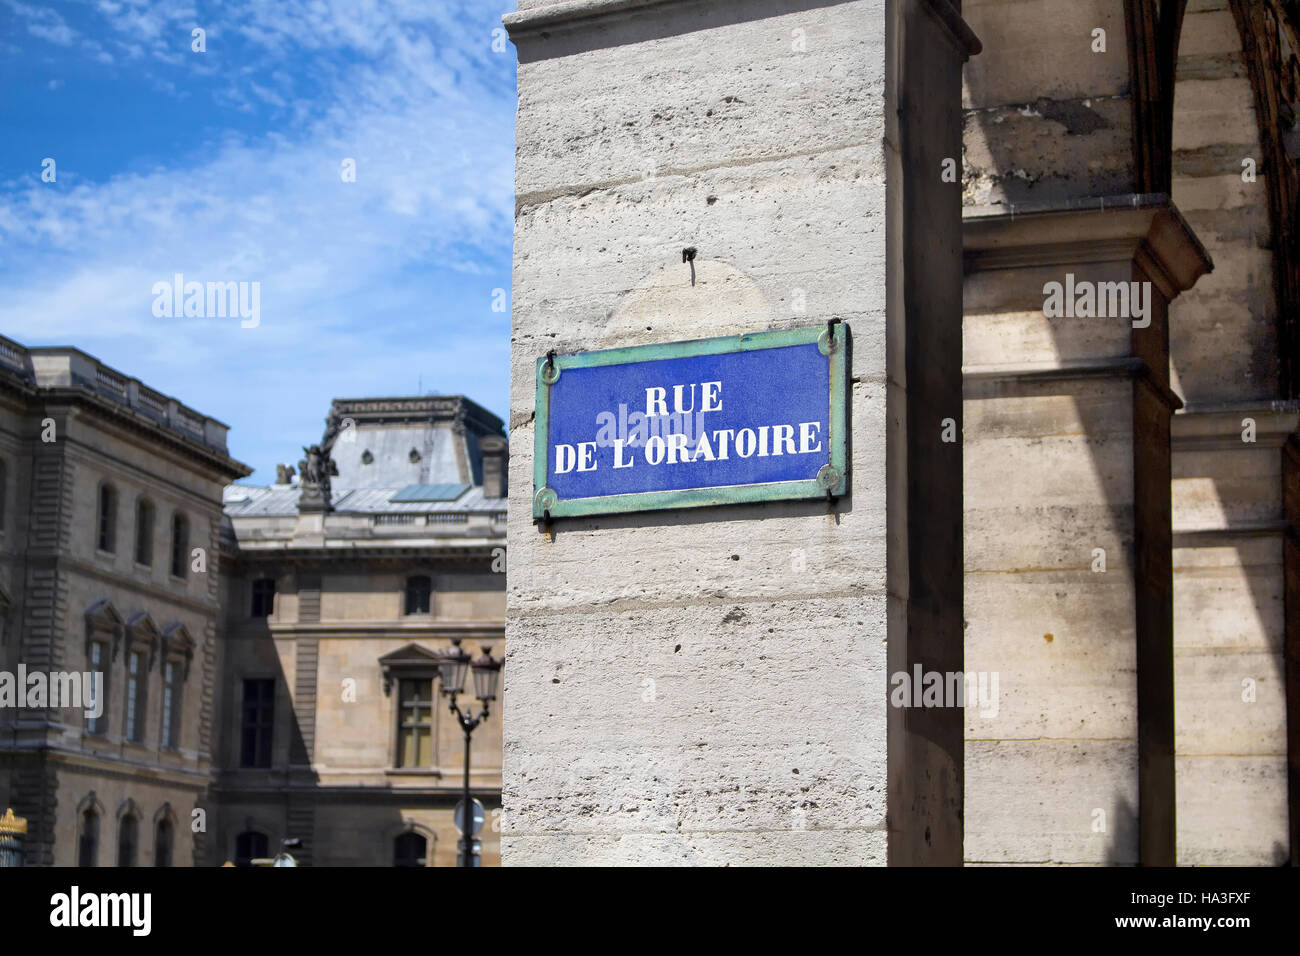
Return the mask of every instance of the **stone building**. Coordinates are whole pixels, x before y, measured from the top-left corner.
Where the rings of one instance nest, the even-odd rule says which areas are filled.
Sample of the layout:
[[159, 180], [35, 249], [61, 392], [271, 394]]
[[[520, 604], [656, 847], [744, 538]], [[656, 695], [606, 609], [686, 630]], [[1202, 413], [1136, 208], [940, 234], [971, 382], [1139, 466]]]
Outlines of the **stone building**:
[[[225, 426], [72, 348], [27, 348], [0, 337], [0, 803], [29, 820], [24, 849], [27, 865], [190, 865], [207, 859], [202, 813], [212, 770], [217, 655], [218, 595], [216, 558], [222, 523], [221, 488], [250, 471], [227, 454]], [[49, 682], [45, 697], [5, 698], [5, 680], [25, 673]], [[84, 686], [79, 704], [71, 675], [102, 674], [101, 706], [88, 707]], [[64, 692], [53, 700], [54, 673]]]
[[[1300, 861], [1300, 555], [1296, 553], [1297, 275], [1297, 9], [1273, 0], [1182, 0], [1153, 3], [966, 0], [962, 13], [985, 47], [966, 67], [964, 90], [965, 316], [964, 320], [966, 667], [1000, 671], [1009, 690], [996, 720], [968, 716], [965, 749], [965, 858], [972, 862], [1263, 864]], [[1047, 317], [1042, 287], [1068, 275], [1076, 282], [1148, 281], [1154, 291], [1149, 327], [1114, 319]]]
[[[504, 859], [513, 862], [770, 862], [1272, 864], [1300, 858], [1300, 552], [1296, 551], [1298, 377], [1300, 13], [1281, 0], [749, 0], [721, 6], [692, 0], [524, 0], [505, 20], [520, 59], [511, 412], [513, 472]], [[824, 324], [838, 317], [852, 330], [851, 492], [830, 505], [764, 504], [533, 522], [536, 365], [541, 356]], [[985, 711], [887, 705], [893, 675], [923, 670], [999, 677], [998, 705]]]
[[[458, 853], [451, 809], [462, 793], [463, 735], [438, 694], [436, 653], [460, 641], [470, 651], [502, 650], [504, 630], [504, 486], [507, 448], [500, 419], [460, 397], [339, 400], [331, 408], [324, 456], [336, 481], [308, 487], [282, 466], [279, 484], [262, 488], [229, 483], [250, 471], [227, 454], [226, 427], [71, 348], [28, 348], [0, 337], [0, 802], [29, 821], [23, 849], [27, 865], [144, 866], [211, 865], [273, 855], [286, 836], [302, 839], [301, 862], [318, 865], [452, 865]], [[500, 711], [473, 734], [471, 788], [492, 814], [481, 835], [483, 865], [499, 863]], [[27, 693], [25, 676], [39, 672], [47, 689], [39, 700]], [[103, 680], [98, 696], [81, 691], [83, 677], [98, 672]]]
[[[275, 852], [282, 838], [302, 839], [301, 862], [313, 865], [454, 865], [458, 849], [452, 809], [461, 796], [464, 736], [438, 693], [435, 655], [460, 639], [471, 654], [490, 647], [501, 657], [504, 637], [506, 444], [500, 420], [466, 398], [444, 396], [335, 400], [321, 447], [333, 462], [322, 494], [282, 465], [276, 486], [234, 485], [226, 489], [221, 644], [215, 796], [217, 853], [237, 863]], [[497, 864], [502, 735], [499, 704], [473, 736], [471, 786], [490, 814], [481, 836], [483, 865]]]

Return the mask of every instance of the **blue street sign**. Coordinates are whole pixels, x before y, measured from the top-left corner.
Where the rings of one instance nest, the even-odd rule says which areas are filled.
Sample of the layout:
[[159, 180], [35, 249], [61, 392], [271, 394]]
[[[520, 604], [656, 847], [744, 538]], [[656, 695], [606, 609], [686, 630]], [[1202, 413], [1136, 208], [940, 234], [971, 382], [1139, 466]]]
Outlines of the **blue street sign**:
[[839, 325], [548, 357], [538, 360], [533, 517], [540, 518], [843, 495], [847, 487], [846, 406], [848, 327]]

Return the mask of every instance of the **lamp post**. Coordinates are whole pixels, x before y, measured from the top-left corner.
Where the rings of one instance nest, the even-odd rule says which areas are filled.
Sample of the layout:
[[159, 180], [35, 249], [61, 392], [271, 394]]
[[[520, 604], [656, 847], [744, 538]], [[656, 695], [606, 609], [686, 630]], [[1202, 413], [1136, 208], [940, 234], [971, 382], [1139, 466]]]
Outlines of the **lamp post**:
[[[483, 647], [483, 656], [471, 662], [471, 655], [461, 647], [461, 638], [452, 638], [452, 647], [440, 654], [439, 673], [442, 693], [449, 698], [449, 708], [456, 717], [464, 735], [465, 755], [462, 804], [464, 820], [458, 822], [461, 828], [463, 843], [460, 866], [472, 867], [473, 835], [471, 825], [470, 798], [470, 758], [472, 733], [490, 714], [490, 702], [496, 699], [502, 660], [493, 658], [489, 647]], [[472, 704], [463, 712], [455, 699], [463, 692], [467, 669], [473, 672], [474, 694], [482, 704], [482, 711], [476, 716], [472, 716]]]

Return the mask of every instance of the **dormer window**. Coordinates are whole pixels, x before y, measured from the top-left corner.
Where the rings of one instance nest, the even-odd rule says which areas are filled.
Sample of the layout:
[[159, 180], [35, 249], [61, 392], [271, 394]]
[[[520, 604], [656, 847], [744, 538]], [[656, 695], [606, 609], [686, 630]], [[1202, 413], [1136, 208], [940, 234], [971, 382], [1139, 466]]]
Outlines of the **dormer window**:
[[367, 465], [372, 464], [374, 460], [373, 454], [367, 449], [362, 452], [361, 459], [362, 464]]
[[414, 448], [412, 448], [409, 453], [409, 461], [414, 464], [421, 461], [422, 457], [418, 450]]

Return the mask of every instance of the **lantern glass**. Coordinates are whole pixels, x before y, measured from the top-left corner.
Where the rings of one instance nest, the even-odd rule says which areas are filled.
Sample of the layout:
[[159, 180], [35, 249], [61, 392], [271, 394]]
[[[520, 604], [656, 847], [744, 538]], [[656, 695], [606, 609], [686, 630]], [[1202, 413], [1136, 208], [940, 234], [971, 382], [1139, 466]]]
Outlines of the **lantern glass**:
[[453, 641], [453, 647], [444, 651], [439, 662], [439, 673], [443, 694], [453, 696], [462, 692], [468, 667], [470, 662], [470, 655], [461, 648], [458, 639]]
[[496, 699], [502, 661], [491, 656], [490, 648], [484, 648], [483, 656], [475, 660], [472, 665], [475, 687], [476, 697], [485, 703]]

